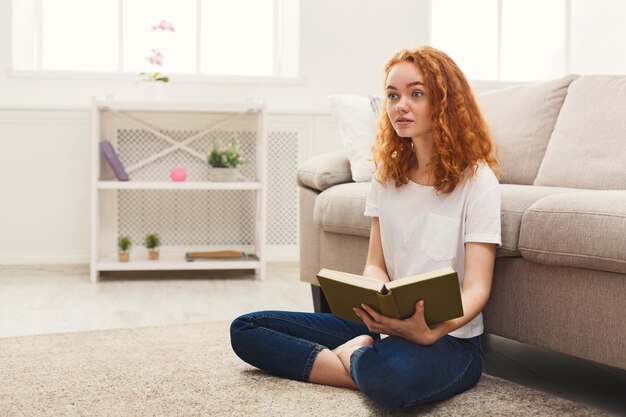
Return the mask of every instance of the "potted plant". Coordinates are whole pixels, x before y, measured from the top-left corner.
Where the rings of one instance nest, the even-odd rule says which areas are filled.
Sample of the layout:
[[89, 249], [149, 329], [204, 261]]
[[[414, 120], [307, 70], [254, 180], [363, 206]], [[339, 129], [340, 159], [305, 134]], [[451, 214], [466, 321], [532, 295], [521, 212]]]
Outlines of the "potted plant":
[[[143, 90], [144, 98], [147, 100], [160, 100], [164, 98], [164, 86], [168, 84], [171, 78], [160, 71], [155, 69], [158, 67], [163, 67], [164, 55], [159, 49], [154, 48], [146, 59], [152, 67], [153, 71], [145, 71], [138, 74], [138, 79], [137, 84], [141, 84]], [[172, 23], [162, 20], [150, 29], [155, 32], [175, 32], [175, 29]]]
[[118, 260], [121, 262], [129, 262], [129, 253], [132, 243], [130, 237], [126, 236], [118, 236]]
[[145, 238], [145, 246], [149, 251], [149, 260], [159, 260], [159, 252], [160, 240], [158, 234], [154, 233], [150, 233]]
[[207, 157], [207, 163], [211, 166], [210, 175], [210, 179], [216, 181], [236, 181], [239, 176], [239, 172], [238, 167], [245, 163], [236, 144], [232, 143], [226, 147], [214, 146], [212, 150]]

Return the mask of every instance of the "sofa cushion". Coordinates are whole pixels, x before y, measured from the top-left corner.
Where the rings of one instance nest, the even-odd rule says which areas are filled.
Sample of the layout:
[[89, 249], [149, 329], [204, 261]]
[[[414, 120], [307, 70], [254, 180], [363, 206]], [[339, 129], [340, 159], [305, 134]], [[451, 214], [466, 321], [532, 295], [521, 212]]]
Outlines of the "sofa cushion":
[[477, 97], [482, 111], [499, 149], [501, 168], [501, 182], [513, 184], [533, 184], [545, 152], [566, 94], [569, 85], [577, 76], [571, 75], [557, 80], [524, 86], [516, 86], [483, 93]]
[[369, 182], [373, 179], [374, 165], [371, 149], [377, 134], [377, 115], [370, 98], [355, 95], [342, 94], [338, 95], [331, 95], [327, 98], [332, 117], [337, 122], [342, 143], [350, 162], [352, 178], [355, 182]]
[[594, 189], [626, 190], [626, 101], [626, 76], [583, 76], [574, 81], [570, 86], [536, 179], [533, 184], [538, 185]]
[[368, 237], [371, 225], [371, 217], [367, 217], [363, 214], [365, 210], [365, 201], [369, 189], [370, 183], [350, 183], [335, 186], [327, 189], [320, 193], [315, 202], [314, 213], [314, 223], [323, 230], [329, 232], [341, 233], [350, 235]]
[[334, 185], [353, 181], [352, 178], [349, 161], [344, 151], [337, 151], [323, 154], [308, 160], [298, 168], [297, 175], [297, 181], [298, 185], [320, 191], [324, 190]]
[[501, 198], [501, 223], [502, 245], [497, 251], [497, 257], [507, 257], [521, 256], [518, 247], [520, 231], [523, 216], [527, 209], [539, 200], [547, 196], [568, 192], [575, 192], [580, 190], [565, 188], [532, 186], [528, 185], [500, 184]]
[[519, 242], [519, 251], [525, 259], [539, 263], [609, 271], [626, 274], [626, 190], [616, 190], [614, 191], [582, 191], [553, 195], [542, 199], [533, 204], [524, 215], [521, 226]]
[[[369, 189], [369, 184], [363, 183], [350, 183], [331, 187], [320, 193], [315, 202], [314, 215], [314, 224], [324, 231], [365, 237], [369, 237], [371, 222], [370, 217], [364, 215], [366, 195]], [[501, 184], [501, 212], [502, 247], [497, 250], [497, 257], [510, 257], [521, 256], [518, 245], [522, 220], [525, 211], [536, 202], [544, 197], [556, 194], [580, 191], [575, 189], [524, 185]]]

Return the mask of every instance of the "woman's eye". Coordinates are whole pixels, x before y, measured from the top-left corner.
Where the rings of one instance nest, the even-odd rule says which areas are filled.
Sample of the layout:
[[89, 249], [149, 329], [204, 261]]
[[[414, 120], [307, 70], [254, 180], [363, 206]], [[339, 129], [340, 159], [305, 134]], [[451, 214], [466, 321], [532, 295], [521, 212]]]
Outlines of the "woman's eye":
[[394, 93], [389, 93], [387, 96], [388, 99], [390, 100], [394, 100], [398, 98], [398, 95]]
[[420, 91], [414, 91], [412, 94], [413, 97], [419, 97], [423, 96], [423, 93]]

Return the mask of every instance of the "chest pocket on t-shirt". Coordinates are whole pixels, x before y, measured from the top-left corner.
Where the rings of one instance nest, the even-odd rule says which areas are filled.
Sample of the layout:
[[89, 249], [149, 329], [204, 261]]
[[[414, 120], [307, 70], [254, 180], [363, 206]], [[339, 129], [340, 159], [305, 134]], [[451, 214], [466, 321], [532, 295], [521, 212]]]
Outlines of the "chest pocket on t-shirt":
[[456, 257], [459, 239], [459, 235], [461, 220], [460, 218], [445, 216], [429, 212], [425, 225], [420, 246], [420, 250], [431, 259], [436, 262], [444, 262], [451, 261]]

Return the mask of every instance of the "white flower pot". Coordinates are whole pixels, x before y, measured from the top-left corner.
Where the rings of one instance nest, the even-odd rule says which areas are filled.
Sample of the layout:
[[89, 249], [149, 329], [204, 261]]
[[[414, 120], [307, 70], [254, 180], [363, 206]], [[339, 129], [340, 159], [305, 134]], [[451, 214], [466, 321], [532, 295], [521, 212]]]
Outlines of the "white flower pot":
[[142, 96], [145, 101], [161, 101], [165, 100], [166, 96], [166, 91], [167, 87], [165, 83], [161, 82], [155, 82], [145, 81], [138, 84], [141, 90]]
[[239, 168], [219, 168], [209, 167], [209, 178], [211, 181], [222, 182], [233, 182], [239, 180]]

